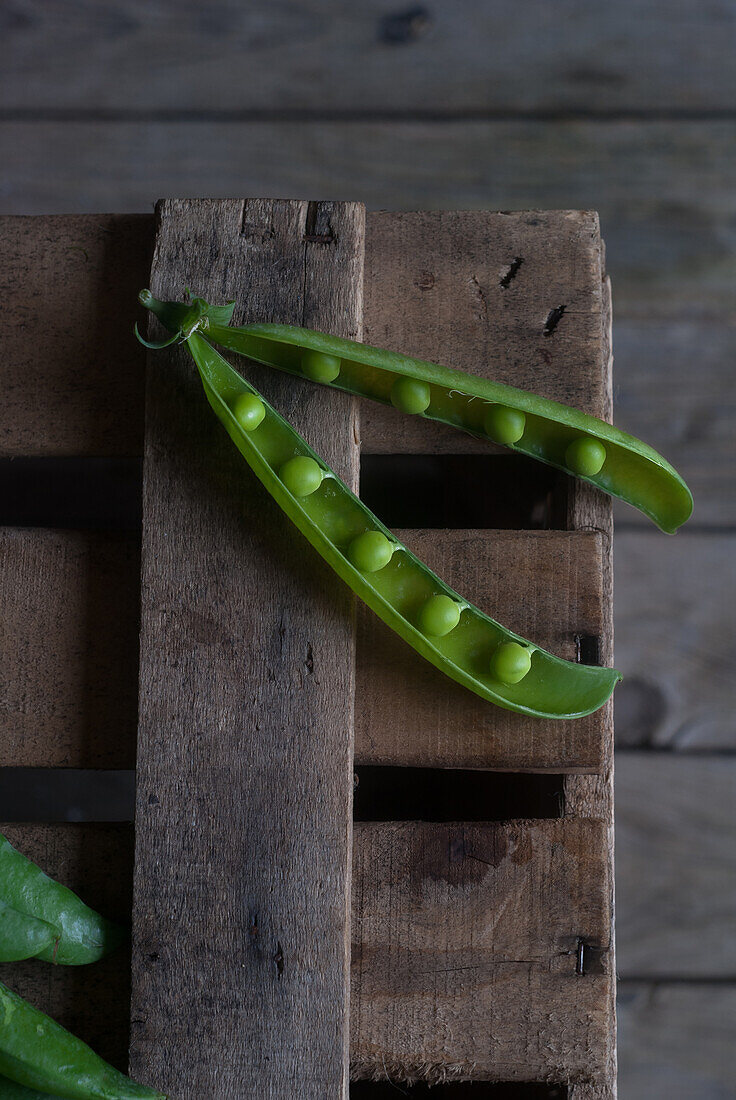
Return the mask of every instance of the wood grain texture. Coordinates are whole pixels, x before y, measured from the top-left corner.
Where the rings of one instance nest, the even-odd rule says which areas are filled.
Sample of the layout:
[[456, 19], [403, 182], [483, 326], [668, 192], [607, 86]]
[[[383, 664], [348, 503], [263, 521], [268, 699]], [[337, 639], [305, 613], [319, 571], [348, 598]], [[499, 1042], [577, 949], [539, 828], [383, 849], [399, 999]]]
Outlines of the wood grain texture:
[[570, 112], [595, 113], [730, 110], [736, 91], [731, 62], [736, 43], [733, 6], [725, 0], [708, 6], [670, 0], [665, 18], [658, 0], [627, 0], [606, 10], [565, 0], [552, 9], [541, 0], [514, 7], [497, 0], [480, 6], [472, 0], [436, 0], [431, 5], [393, 6], [374, 0], [350, 8], [336, 0], [245, 6], [222, 0], [208, 4], [206, 13], [190, 2], [175, 6], [156, 0], [142, 9], [132, 0], [101, 8], [91, 0], [83, 0], [65, 12], [40, 0], [25, 0], [4, 25], [8, 60], [0, 86], [4, 109], [53, 115], [68, 110], [78, 115], [213, 111], [217, 115], [248, 112], [344, 113], [418, 113], [422, 114]]
[[135, 759], [138, 610], [139, 594], [139, 546], [136, 537], [52, 530], [0, 528], [0, 646], [3, 656], [2, 692], [0, 696], [0, 766], [117, 768], [131, 766]]
[[736, 948], [733, 932], [736, 922], [736, 756], [686, 758], [666, 753], [618, 753], [616, 802], [618, 891], [620, 903], [617, 925], [619, 973], [625, 978], [670, 978], [736, 980]]
[[3, 354], [0, 372], [3, 400], [0, 406], [0, 455], [134, 455], [142, 451], [144, 351], [131, 335], [137, 313], [136, 294], [147, 278], [152, 242], [152, 219], [145, 216], [92, 215], [76, 217], [0, 218], [0, 292], [3, 298], [0, 329]]
[[[319, 1100], [344, 1097], [347, 1077], [350, 853], [352, 785], [353, 616], [351, 600], [246, 468], [206, 404], [188, 351], [149, 357], [145, 465], [131, 1060], [132, 1073], [179, 1097], [283, 1097], [298, 1080], [301, 1094]], [[174, 199], [161, 204], [151, 283], [154, 294], [178, 297], [186, 284], [212, 299], [232, 298], [261, 317], [360, 337], [364, 218], [361, 206], [256, 200], [191, 203]], [[350, 484], [357, 479], [357, 446], [351, 422], [351, 401], [262, 372], [265, 392]], [[315, 233], [332, 234], [328, 245], [304, 240], [308, 221]]]
[[625, 679], [617, 690], [617, 737], [620, 747], [669, 748], [684, 751], [728, 751], [736, 748], [736, 731], [733, 718], [736, 701], [736, 647], [733, 630], [733, 594], [736, 589], [736, 535], [725, 531], [700, 532], [686, 529], [672, 540], [648, 531], [624, 530], [617, 533], [616, 577], [617, 661]]
[[[356, 762], [362, 763], [464, 768], [580, 770], [599, 771], [607, 757], [609, 729], [600, 712], [583, 719], [564, 721], [530, 719], [488, 704], [451, 682], [402, 643], [380, 620], [360, 607], [356, 661]], [[601, 586], [601, 540], [595, 532], [435, 531], [397, 531], [398, 537], [455, 589], [504, 625], [570, 661], [576, 658], [576, 635], [600, 639], [603, 618]]]
[[713, 984], [703, 983], [682, 984], [627, 982], [620, 988], [619, 1003], [621, 1057], [621, 1096], [627, 1100], [650, 1100], [654, 1097], [672, 1100], [730, 1100], [734, 1093], [734, 1076], [736, 1072], [736, 1051], [733, 1040], [733, 1021], [736, 1016], [736, 983]]
[[[126, 1069], [129, 1024], [130, 946], [126, 944], [115, 953], [94, 965], [82, 967], [55, 967], [36, 960], [0, 965], [0, 980], [91, 1045], [101, 1056], [121, 1069]], [[78, 893], [85, 902], [112, 919], [126, 925], [130, 923], [133, 853], [133, 830], [129, 825], [67, 824], [62, 826], [1, 824], [0, 831], [8, 840], [49, 874]]]
[[[352, 1075], [397, 1080], [593, 1080], [605, 1070], [610, 1042], [607, 969], [610, 938], [607, 859], [601, 823], [565, 820], [487, 825], [409, 823], [356, 826], [353, 930]], [[597, 947], [595, 973], [576, 973], [579, 940]]]
[[124, 122], [0, 122], [0, 146], [8, 150], [0, 209], [6, 213], [35, 214], [115, 210], [119, 212], [147, 210], [156, 194], [229, 195], [246, 188], [252, 193], [288, 196], [308, 191], [337, 199], [350, 195], [377, 210], [507, 210], [574, 209], [599, 211], [608, 249], [608, 268], [615, 282], [617, 316], [710, 318], [732, 313], [736, 282], [733, 241], [736, 224], [736, 195], [732, 183], [736, 169], [736, 120], [669, 120], [564, 121], [516, 120], [445, 122], [348, 121], [234, 122], [179, 120]]

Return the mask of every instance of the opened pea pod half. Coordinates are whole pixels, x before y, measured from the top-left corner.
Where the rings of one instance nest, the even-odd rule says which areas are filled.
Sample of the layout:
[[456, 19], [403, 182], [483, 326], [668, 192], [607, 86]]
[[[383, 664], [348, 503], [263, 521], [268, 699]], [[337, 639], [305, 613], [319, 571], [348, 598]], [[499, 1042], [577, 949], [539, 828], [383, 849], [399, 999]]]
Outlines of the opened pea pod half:
[[693, 505], [691, 493], [682, 478], [664, 458], [645, 443], [588, 414], [534, 394], [460, 371], [306, 329], [276, 324], [254, 324], [239, 328], [229, 326], [226, 306], [204, 312], [201, 327], [215, 343], [266, 365], [396, 407], [402, 411], [438, 421], [546, 463], [586, 481], [641, 510], [665, 532], [672, 533], [690, 517]]
[[[197, 366], [208, 401], [248, 464], [290, 519], [353, 591], [415, 650], [451, 678], [490, 702], [528, 715], [551, 718], [577, 718], [598, 709], [609, 698], [620, 675], [614, 670], [577, 664], [558, 658], [505, 628], [453, 591], [393, 536], [293, 429], [229, 363], [205, 340], [191, 315], [171, 318], [173, 330], [184, 338]], [[153, 302], [144, 291], [140, 300], [150, 307]]]

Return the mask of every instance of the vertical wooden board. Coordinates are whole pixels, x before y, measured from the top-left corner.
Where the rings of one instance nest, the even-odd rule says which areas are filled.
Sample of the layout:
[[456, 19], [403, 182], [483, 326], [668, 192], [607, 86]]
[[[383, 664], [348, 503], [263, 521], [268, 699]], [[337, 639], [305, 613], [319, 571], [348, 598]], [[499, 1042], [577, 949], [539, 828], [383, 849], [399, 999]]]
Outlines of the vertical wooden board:
[[145, 355], [131, 333], [136, 313], [136, 295], [148, 275], [152, 238], [151, 215], [100, 215], [88, 216], [0, 217], [0, 292], [3, 302], [0, 324], [2, 399], [0, 406], [0, 455], [129, 455], [141, 453], [143, 423], [143, 379]]
[[[610, 870], [600, 821], [517, 821], [494, 824], [356, 823], [354, 879], [352, 1046], [352, 1073], [355, 1077], [409, 1081], [591, 1081], [603, 1076], [612, 1043], [608, 1009], [611, 936], [608, 884]], [[580, 942], [592, 949], [580, 974]]]
[[[280, 1098], [294, 1093], [317, 1100], [345, 1097], [347, 1072], [348, 931], [352, 780], [353, 616], [351, 598], [254, 479], [206, 404], [192, 361], [185, 349], [150, 356], [147, 387], [131, 1061], [132, 1072], [177, 1097]], [[236, 297], [243, 318], [297, 323], [360, 338], [364, 214], [360, 205], [265, 201], [169, 201], [160, 204], [151, 288], [161, 297], [181, 297], [185, 286], [217, 302]], [[351, 401], [266, 371], [254, 372], [270, 400], [296, 422], [314, 447], [354, 485], [358, 471]]]
[[72, 767], [109, 768], [132, 767], [135, 755], [139, 561], [138, 537], [42, 529], [0, 528], [0, 644], [3, 655], [2, 692], [0, 698], [0, 767]]

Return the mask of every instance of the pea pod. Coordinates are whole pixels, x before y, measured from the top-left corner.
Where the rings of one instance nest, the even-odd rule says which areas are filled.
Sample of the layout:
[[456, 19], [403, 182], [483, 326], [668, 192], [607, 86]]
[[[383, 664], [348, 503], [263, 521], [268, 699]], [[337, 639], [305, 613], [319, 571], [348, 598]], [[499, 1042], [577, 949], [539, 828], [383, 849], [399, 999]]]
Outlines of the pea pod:
[[[211, 307], [202, 302], [196, 324], [213, 342], [265, 365], [395, 407], [402, 411], [437, 421], [544, 462], [581, 479], [641, 510], [666, 533], [673, 533], [690, 517], [693, 505], [691, 492], [676, 470], [651, 446], [591, 415], [529, 392], [457, 370], [307, 329], [277, 324], [252, 324], [239, 328], [228, 325], [233, 307]], [[192, 319], [191, 308], [177, 303], [146, 303], [172, 332]]]
[[35, 957], [48, 948], [52, 949], [60, 934], [59, 930], [45, 921], [17, 910], [9, 905], [0, 896], [0, 962], [11, 962]]
[[576, 718], [598, 709], [610, 696], [620, 675], [617, 671], [564, 661], [501, 626], [451, 589], [392, 535], [295, 431], [193, 326], [184, 337], [198, 369], [207, 399], [241, 454], [286, 514], [336, 572], [367, 605], [421, 655], [453, 679], [490, 702], [529, 715], [552, 718]]
[[54, 939], [33, 955], [45, 961], [66, 965], [81, 965], [94, 962], [108, 954], [121, 942], [124, 934], [123, 930], [87, 906], [71, 890], [47, 876], [39, 867], [12, 846], [6, 838], [0, 834], [0, 895], [6, 904], [19, 913], [51, 925], [56, 932]]
[[67, 1100], [165, 1100], [161, 1093], [136, 1083], [105, 1062], [84, 1043], [47, 1016], [0, 983], [0, 1075], [21, 1086]]
[[34, 1089], [30, 1089], [6, 1078], [0, 1078], [0, 1100], [62, 1100], [58, 1095], [54, 1096]]

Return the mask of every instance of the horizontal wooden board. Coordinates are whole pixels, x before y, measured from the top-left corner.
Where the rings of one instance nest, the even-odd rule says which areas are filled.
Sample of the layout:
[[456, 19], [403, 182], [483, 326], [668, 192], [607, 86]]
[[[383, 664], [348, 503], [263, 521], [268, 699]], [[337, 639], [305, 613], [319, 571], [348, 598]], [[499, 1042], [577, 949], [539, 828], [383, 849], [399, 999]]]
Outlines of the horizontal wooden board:
[[736, 1076], [736, 1047], [734, 1043], [733, 1022], [736, 1017], [736, 984], [626, 982], [620, 987], [618, 1001], [620, 1094], [623, 1100], [650, 1100], [654, 1097], [675, 1100], [726, 1100], [734, 1095], [734, 1080]]
[[[126, 1069], [129, 1023], [130, 951], [125, 947], [106, 959], [86, 967], [55, 967], [36, 960], [0, 965], [0, 979], [88, 1043], [105, 1058], [122, 1069]], [[86, 902], [108, 917], [130, 926], [133, 854], [133, 831], [129, 825], [3, 825], [0, 830], [15, 845], [49, 874], [80, 894]]]
[[[599, 771], [608, 751], [602, 710], [583, 719], [561, 721], [533, 719], [493, 706], [445, 677], [415, 653], [373, 615], [360, 608], [356, 660], [356, 762], [430, 767], [575, 770]], [[599, 639], [602, 630], [601, 541], [599, 534], [580, 532], [438, 531], [398, 531], [398, 536], [446, 581], [492, 617], [562, 657], [576, 659], [576, 634]]]
[[492, 112], [580, 112], [729, 110], [736, 93], [731, 61], [736, 44], [732, 7], [727, 3], [695, 6], [687, 0], [670, 0], [665, 14], [657, 0], [625, 0], [610, 8], [564, 1], [551, 8], [541, 0], [520, 6], [464, 0], [436, 0], [430, 5], [391, 5], [375, 0], [349, 7], [336, 0], [298, 4], [238, 5], [219, 0], [201, 10], [190, 4], [176, 10], [163, 0], [148, 3], [144, 15], [133, 0], [102, 8], [88, 0], [64, 10], [39, 0], [27, 0], [4, 28], [7, 56], [0, 91], [5, 110], [89, 113], [231, 112], [414, 112], [438, 114]]
[[[572, 1080], [602, 1075], [611, 1040], [608, 1013], [608, 882], [602, 823], [562, 820], [488, 825], [368, 824], [355, 826], [353, 931], [352, 1068], [353, 1076], [395, 1080]], [[579, 941], [601, 948], [590, 973], [576, 973]]]
[[0, 340], [3, 346], [1, 377], [3, 398], [0, 414], [0, 455], [129, 455], [141, 453], [143, 428], [143, 372], [145, 357], [131, 330], [137, 316], [136, 295], [147, 280], [152, 242], [152, 220], [146, 216], [84, 216], [49, 218], [0, 218], [0, 289], [5, 304], [0, 317]]
[[[732, 382], [736, 351], [736, 322], [729, 315], [705, 321], [691, 321], [674, 311], [669, 321], [622, 319], [615, 323], [615, 420], [619, 427], [641, 438], [659, 450], [682, 474], [693, 492], [695, 507], [692, 525], [736, 526], [736, 399]], [[648, 526], [648, 520], [630, 506], [616, 504], [616, 520], [629, 525]]]
[[726, 119], [713, 121], [599, 121], [337, 122], [230, 122], [175, 120], [105, 123], [7, 122], [0, 124], [0, 144], [14, 154], [6, 158], [4, 187], [0, 207], [4, 213], [46, 213], [147, 210], [160, 194], [225, 196], [236, 193], [356, 199], [375, 209], [594, 209], [600, 212], [618, 316], [708, 316], [732, 310], [736, 284], [736, 267], [733, 262], [736, 197], [732, 182], [736, 168], [736, 122]]
[[736, 730], [733, 717], [736, 706], [736, 646], [733, 629], [733, 594], [736, 589], [736, 535], [728, 531], [700, 532], [686, 528], [672, 539], [653, 531], [617, 530], [615, 556], [616, 662], [625, 677], [616, 692], [616, 720], [617, 742], [621, 747], [668, 747], [680, 750], [733, 750], [736, 746]]
[[[394, 1079], [575, 1080], [597, 1072], [608, 1051], [606, 1000], [610, 976], [607, 950], [610, 940], [607, 897], [609, 885], [598, 822], [564, 820], [460, 825], [357, 824], [354, 842], [352, 1023], [351, 1046], [354, 1075], [380, 1078], [385, 1071]], [[119, 1065], [124, 1065], [128, 1014], [127, 957], [123, 954], [83, 970], [53, 968], [34, 962], [5, 967], [0, 972], [18, 992], [54, 1015]], [[132, 829], [106, 826], [23, 826], [0, 826], [12, 842], [106, 913], [128, 917]], [[577, 974], [578, 940], [590, 945], [589, 973]]]
[[687, 758], [673, 754], [622, 752], [616, 756], [616, 842], [618, 971], [623, 978], [692, 978], [736, 981], [736, 756], [704, 756]]
[[[137, 540], [133, 537], [34, 529], [0, 529], [7, 684], [0, 713], [0, 766], [100, 768], [133, 767], [135, 754], [139, 561]], [[363, 605], [359, 603], [356, 714], [356, 760], [360, 763], [517, 769], [596, 770], [605, 754], [605, 733], [601, 713], [570, 722], [535, 721], [489, 705], [447, 679], [410, 650]], [[568, 659], [576, 658], [576, 634], [598, 637], [602, 629], [600, 536], [582, 532], [411, 531], [398, 534], [454, 587], [506, 625]]]
[[139, 582], [138, 537], [54, 530], [0, 528], [0, 637], [2, 642], [4, 687], [0, 701], [0, 767], [133, 767], [137, 718], [137, 673]]

